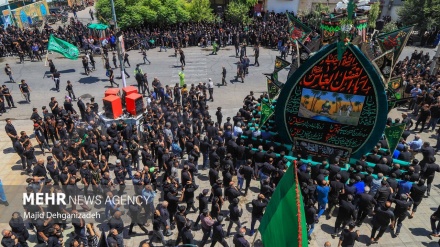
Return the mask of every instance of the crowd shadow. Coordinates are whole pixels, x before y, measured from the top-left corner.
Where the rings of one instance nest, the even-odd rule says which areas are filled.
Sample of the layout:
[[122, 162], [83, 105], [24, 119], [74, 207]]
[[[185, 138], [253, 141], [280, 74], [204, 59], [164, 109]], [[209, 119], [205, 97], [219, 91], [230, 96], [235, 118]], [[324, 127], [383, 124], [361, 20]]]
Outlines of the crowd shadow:
[[409, 228], [409, 231], [410, 229], [412, 235], [417, 236], [429, 236], [431, 232], [428, 230], [424, 228], [420, 228], [420, 227], [418, 228]]
[[4, 154], [15, 153], [15, 149], [14, 151], [13, 147], [10, 147], [3, 150], [3, 152]]
[[331, 234], [334, 233], [334, 228], [331, 226], [327, 224], [322, 224], [321, 226], [321, 230], [327, 233], [327, 234]]
[[79, 83], [86, 84], [96, 83], [100, 81], [101, 80], [97, 77], [93, 76], [88, 76], [90, 77], [85, 77], [78, 80]]

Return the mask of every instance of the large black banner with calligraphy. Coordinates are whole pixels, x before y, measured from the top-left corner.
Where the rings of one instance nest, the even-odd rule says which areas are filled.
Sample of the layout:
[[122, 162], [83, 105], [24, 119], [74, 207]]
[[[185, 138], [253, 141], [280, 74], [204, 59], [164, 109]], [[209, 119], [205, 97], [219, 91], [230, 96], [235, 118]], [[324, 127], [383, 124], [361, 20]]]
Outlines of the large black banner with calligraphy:
[[323, 157], [327, 158], [339, 156], [341, 161], [347, 161], [350, 157], [351, 149], [333, 145], [320, 143], [321, 142], [316, 142], [300, 138], [294, 138], [294, 146], [296, 151], [300, 154], [305, 154], [312, 155], [316, 157]]
[[370, 62], [357, 47], [349, 44], [343, 55], [342, 60], [338, 60], [337, 48], [336, 44], [332, 44], [320, 51], [298, 68], [288, 80], [282, 90], [278, 99], [275, 113], [278, 129], [280, 136], [285, 137], [287, 142], [294, 143], [294, 138], [300, 138], [324, 146], [339, 147], [344, 150], [350, 149], [352, 157], [357, 158], [371, 150], [380, 138], [384, 130], [387, 116], [387, 100], [383, 84], [376, 70]]

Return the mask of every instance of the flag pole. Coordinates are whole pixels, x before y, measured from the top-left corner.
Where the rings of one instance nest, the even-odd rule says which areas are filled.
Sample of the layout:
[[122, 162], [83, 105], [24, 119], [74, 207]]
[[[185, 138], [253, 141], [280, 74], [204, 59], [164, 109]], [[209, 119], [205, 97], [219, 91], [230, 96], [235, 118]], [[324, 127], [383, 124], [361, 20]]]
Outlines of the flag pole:
[[45, 67], [49, 66], [47, 64], [49, 52], [47, 49], [46, 53], [46, 57], [44, 65]]
[[297, 52], [297, 59], [298, 69], [300, 66], [300, 54], [298, 41], [296, 38], [295, 40]]

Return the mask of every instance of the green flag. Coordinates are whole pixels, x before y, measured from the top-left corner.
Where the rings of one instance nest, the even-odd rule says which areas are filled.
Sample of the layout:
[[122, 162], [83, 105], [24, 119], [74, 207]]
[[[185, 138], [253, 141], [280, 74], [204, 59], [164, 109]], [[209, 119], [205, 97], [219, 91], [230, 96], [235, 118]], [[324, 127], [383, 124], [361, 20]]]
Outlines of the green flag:
[[267, 84], [269, 100], [272, 101], [280, 92], [280, 88], [275, 84], [271, 78], [267, 78]]
[[400, 124], [392, 126], [385, 128], [384, 134], [387, 142], [388, 144], [389, 152], [390, 150], [391, 154], [393, 153], [399, 142], [403, 132], [404, 132], [406, 124], [405, 123], [401, 123], [403, 124]]
[[278, 72], [283, 69], [290, 65], [290, 62], [287, 61], [278, 56], [276, 56], [275, 64], [274, 69], [274, 73]]
[[266, 209], [260, 224], [259, 228], [264, 246], [288, 247], [304, 247], [308, 246], [307, 229], [303, 201], [296, 174], [296, 164], [291, 164], [290, 166], [278, 184]]
[[292, 43], [296, 40], [298, 40], [302, 41], [308, 37], [308, 36], [312, 31], [312, 29], [300, 21], [290, 13], [286, 12], [287, 17], [288, 21], [288, 26], [289, 38]]
[[385, 88], [387, 88], [388, 84], [387, 82], [389, 79], [391, 75], [392, 71], [392, 66], [394, 57], [393, 56], [393, 50], [389, 50], [377, 57], [372, 61], [373, 66], [376, 68], [383, 81]]
[[414, 27], [410, 26], [411, 27], [406, 27], [387, 33], [379, 35], [378, 35], [376, 39], [383, 53], [384, 52], [394, 49], [393, 54], [393, 62], [391, 67], [394, 68], [395, 63], [397, 62], [399, 57], [409, 38], [410, 37]]
[[272, 72], [271, 79], [276, 86], [278, 86], [278, 88], [282, 89], [284, 85], [285, 84], [281, 82], [277, 79], [279, 78], [278, 76], [278, 72], [274, 72], [273, 74]]
[[61, 39], [57, 38], [52, 35], [51, 34], [49, 41], [47, 50], [49, 51], [53, 51], [61, 54], [65, 57], [72, 60], [76, 60], [77, 59], [79, 55], [79, 51], [77, 47]]
[[272, 107], [268, 102], [262, 101], [261, 106], [261, 113], [260, 122], [260, 126], [263, 126], [267, 121], [274, 113], [274, 109]]

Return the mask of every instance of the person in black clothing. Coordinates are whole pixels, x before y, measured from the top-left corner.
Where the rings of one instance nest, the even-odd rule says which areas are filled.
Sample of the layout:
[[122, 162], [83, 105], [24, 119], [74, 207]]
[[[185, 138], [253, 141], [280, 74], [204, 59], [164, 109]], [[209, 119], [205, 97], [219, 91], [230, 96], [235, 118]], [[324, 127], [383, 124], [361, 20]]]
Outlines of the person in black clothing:
[[353, 199], [353, 195], [348, 195], [346, 199], [347, 200], [341, 200], [340, 203], [339, 209], [335, 224], [335, 229], [333, 234], [332, 235], [334, 238], [339, 233], [341, 228], [340, 228], [342, 223], [342, 229], [344, 229], [346, 225], [352, 221], [356, 221], [356, 211], [355, 207], [352, 203]]
[[152, 242], [157, 238], [161, 241], [163, 246], [166, 246], [167, 244], [163, 232], [164, 229], [169, 229], [169, 227], [166, 222], [164, 217], [162, 217], [159, 210], [156, 210], [154, 214], [153, 223], [153, 234], [150, 238], [149, 242], [150, 246]]
[[245, 191], [244, 196], [248, 196], [247, 195], [250, 185], [250, 183], [253, 176], [254, 178], [254, 171], [252, 167], [251, 168], [252, 162], [253, 161], [249, 159], [246, 161], [246, 165], [240, 168], [240, 173], [244, 175], [243, 176], [245, 180]]
[[260, 221], [264, 213], [264, 211], [268, 203], [268, 201], [264, 196], [263, 194], [259, 194], [258, 197], [258, 199], [253, 200], [252, 203], [252, 212], [251, 225], [250, 236], [252, 236], [255, 232], [254, 228], [257, 220]]
[[4, 95], [5, 100], [6, 100], [9, 107], [10, 108], [16, 108], [15, 104], [14, 103], [13, 96], [12, 98], [11, 92], [7, 87], [6, 85], [2, 85], [1, 93]]
[[32, 174], [33, 177], [38, 177], [43, 179], [47, 179], [47, 172], [45, 167], [44, 166], [44, 161], [43, 159], [39, 159], [34, 167]]
[[19, 137], [15, 128], [12, 124], [12, 120], [9, 118], [8, 118], [4, 121], [6, 121], [5, 129], [6, 133], [11, 140], [13, 147], [16, 140], [17, 142]]
[[244, 238], [246, 232], [246, 228], [241, 228], [238, 233], [235, 234], [233, 238], [234, 247], [250, 247], [250, 245], [248, 241]]
[[53, 228], [49, 228], [48, 232], [49, 236], [47, 242], [47, 247], [60, 247], [62, 246], [60, 240], [59, 241], [59, 236], [57, 235], [57, 231]]
[[222, 86], [227, 86], [226, 77], [227, 72], [224, 66], [222, 68], [222, 74], [221, 72], [222, 76]]
[[[432, 232], [431, 236], [435, 237], [439, 237], [440, 229], [440, 205], [435, 212], [431, 215], [430, 219]], [[439, 222], [436, 226], [436, 223], [438, 220]]]
[[238, 198], [234, 198], [229, 206], [229, 219], [230, 221], [227, 230], [227, 234], [225, 235], [229, 236], [230, 234], [230, 232], [234, 223], [237, 225], [238, 229], [242, 228], [241, 227], [240, 217], [242, 216], [243, 210], [242, 208], [239, 208], [239, 200]]
[[227, 236], [224, 231], [222, 221], [223, 223], [223, 216], [219, 216], [218, 215], [217, 220], [212, 227], [213, 230], [212, 235], [212, 241], [210, 246], [213, 247], [215, 246], [218, 241], [223, 247], [229, 247], [229, 246], [225, 240], [226, 236]]
[[186, 208], [185, 214], [188, 214], [191, 208], [192, 209], [193, 209], [195, 213], [197, 210], [197, 209], [194, 205], [194, 193], [198, 186], [193, 184], [192, 181], [188, 181], [185, 187], [184, 196], [185, 201], [187, 205]]
[[187, 222], [186, 215], [186, 207], [184, 206], [179, 206], [178, 208], [178, 212], [176, 213], [174, 218], [175, 218], [176, 225], [178, 232], [177, 240], [174, 243], [174, 245], [179, 245], [180, 241], [181, 242], [183, 235], [182, 237], [182, 232], [183, 228], [185, 228]]
[[10, 221], [9, 220], [9, 225], [13, 234], [14, 235], [15, 235], [18, 240], [19, 244], [20, 242], [21, 247], [28, 247], [27, 240], [29, 237], [28, 229], [27, 228], [23, 220], [23, 219], [18, 212], [14, 212]]
[[61, 91], [59, 90], [60, 82], [60, 73], [55, 69], [53, 73], [53, 79], [55, 83], [55, 88], [57, 91], [57, 92]]
[[317, 210], [314, 204], [316, 203], [311, 199], [308, 199], [305, 208], [305, 214], [307, 227], [308, 231], [307, 235], [309, 240], [311, 240], [311, 235], [313, 232], [315, 226], [315, 222], [316, 224], [318, 220], [317, 215]]
[[[389, 224], [394, 225], [394, 221], [395, 217], [393, 212], [392, 212], [390, 208], [391, 206], [391, 202], [387, 201], [384, 206], [378, 207], [372, 221], [372, 230], [370, 238], [371, 239], [371, 243], [377, 243], [383, 235]], [[379, 232], [377, 236], [376, 235], [376, 231], [379, 230]]]
[[409, 217], [410, 219], [414, 217], [413, 216], [421, 202], [427, 189], [428, 188], [424, 185], [425, 181], [424, 179], [420, 179], [418, 182], [413, 184], [410, 191], [410, 196], [413, 201], [413, 204], [412, 211]]
[[340, 236], [338, 246], [343, 247], [353, 247], [356, 241], [359, 237], [359, 230], [355, 231], [354, 232], [355, 225], [352, 221], [350, 224], [349, 222], [349, 228], [347, 229], [343, 229], [343, 230]]
[[128, 207], [130, 214], [131, 222], [129, 228], [129, 235], [134, 235], [137, 233], [133, 231], [133, 229], [134, 225], [137, 224], [142, 231], [147, 235], [149, 233], [142, 223], [140, 217], [141, 210], [142, 208], [140, 204], [141, 202], [139, 196], [138, 198], [137, 196], [136, 201], [130, 200], [128, 200]]
[[21, 84], [19, 84], [19, 88], [23, 96], [25, 97], [26, 101], [30, 103], [31, 102], [30, 97], [30, 92], [32, 91], [31, 89], [24, 79], [22, 81], [21, 79]]
[[376, 164], [380, 161], [380, 156], [378, 155], [378, 151], [375, 147], [375, 149], [371, 151], [373, 152], [367, 156], [366, 161], [369, 162]]
[[419, 115], [418, 113], [418, 118], [416, 123], [415, 126], [414, 131], [417, 131], [419, 125], [421, 122], [422, 126], [420, 132], [420, 134], [424, 130], [426, 126], [426, 122], [431, 116], [431, 112], [428, 104], [425, 104], [421, 109]]
[[1, 241], [1, 245], [5, 247], [17, 247], [21, 246], [19, 242], [19, 240], [17, 236], [11, 231], [7, 230], [3, 230], [2, 233], [3, 237]]
[[422, 169], [423, 178], [425, 178], [427, 183], [427, 188], [426, 193], [427, 191], [427, 196], [430, 196], [431, 186], [432, 183], [434, 179], [435, 175], [436, 172], [440, 172], [440, 167], [438, 164], [432, 163], [428, 163], [430, 164], [425, 164], [423, 170]]
[[24, 154], [25, 150], [21, 143], [17, 140], [13, 143], [13, 147], [14, 149], [20, 157], [21, 158], [22, 170], [26, 170], [27, 164], [27, 159], [25, 155]]
[[191, 222], [186, 222], [185, 227], [184, 226], [181, 232], [182, 239], [182, 243], [185, 245], [192, 245], [196, 244], [194, 242], [193, 235], [191, 231]]
[[218, 107], [217, 110], [216, 114], [215, 112], [217, 118], [217, 122], [220, 127], [222, 122], [223, 116], [223, 115], [221, 111], [221, 107]]
[[86, 117], [86, 107], [80, 96], [78, 99], [77, 105], [80, 111], [81, 116], [81, 120], [84, 121], [85, 121]]
[[391, 226], [393, 230], [395, 227], [395, 236], [397, 236], [400, 234], [400, 230], [402, 226], [402, 222], [406, 219], [407, 213], [407, 212], [411, 207], [413, 203], [413, 200], [406, 194], [401, 194], [399, 199], [394, 199], [391, 201], [395, 203], [395, 208], [393, 212], [395, 216], [394, 225]]
[[370, 187], [366, 186], [364, 190], [364, 193], [356, 195], [357, 199], [358, 212], [357, 217], [356, 225], [360, 227], [363, 221], [371, 212], [374, 207], [377, 203], [373, 196], [374, 195], [370, 195]]
[[70, 98], [71, 98], [75, 101], [76, 101], [76, 97], [73, 90], [73, 86], [70, 80], [68, 80], [67, 83], [66, 87], [66, 91], [68, 92]]
[[328, 197], [328, 211], [327, 220], [331, 218], [333, 213], [333, 211], [336, 206], [339, 202], [339, 195], [345, 193], [344, 187], [344, 183], [340, 182], [341, 178], [341, 174], [336, 174], [334, 177], [335, 180], [330, 182], [330, 191]]
[[206, 209], [208, 209], [209, 197], [206, 195], [209, 193], [209, 189], [204, 189], [199, 195], [197, 198], [199, 201], [199, 215], [197, 218], [195, 223], [193, 227], [196, 229], [200, 220], [200, 214]]

